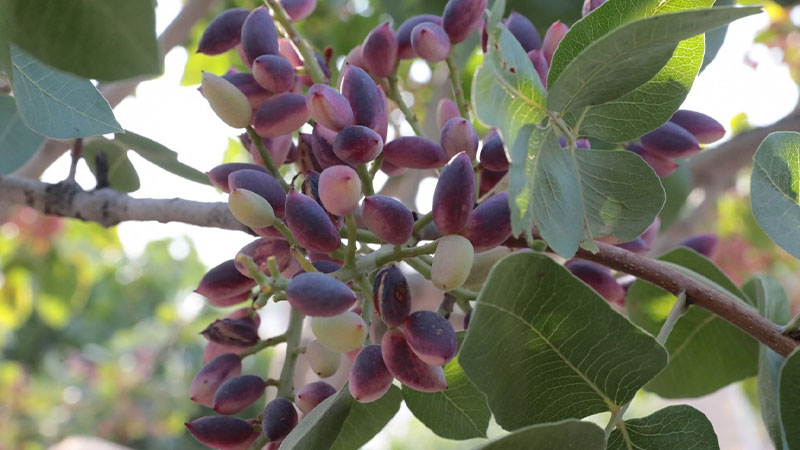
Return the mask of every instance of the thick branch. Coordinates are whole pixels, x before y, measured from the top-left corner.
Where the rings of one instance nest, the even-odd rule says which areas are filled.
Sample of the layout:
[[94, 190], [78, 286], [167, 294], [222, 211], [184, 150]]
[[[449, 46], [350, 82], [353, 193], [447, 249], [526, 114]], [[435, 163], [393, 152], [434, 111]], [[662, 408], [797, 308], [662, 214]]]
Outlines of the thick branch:
[[221, 202], [213, 203], [199, 202], [180, 199], [138, 199], [107, 188], [93, 191], [85, 191], [73, 183], [50, 184], [31, 179], [13, 176], [1, 176], [0, 181], [0, 202], [27, 206], [46, 214], [97, 222], [105, 226], [112, 226], [124, 221], [139, 221], [180, 222], [198, 226], [247, 231], [230, 213], [226, 204]]
[[676, 295], [685, 291], [689, 303], [710, 311], [738, 327], [783, 356], [787, 356], [800, 345], [797, 341], [783, 334], [781, 327], [760, 316], [757, 312], [702, 283], [663, 265], [655, 260], [641, 256], [609, 244], [597, 242], [599, 250], [596, 254], [583, 250], [579, 250], [577, 257], [601, 264], [605, 266], [640, 278], [656, 285]]

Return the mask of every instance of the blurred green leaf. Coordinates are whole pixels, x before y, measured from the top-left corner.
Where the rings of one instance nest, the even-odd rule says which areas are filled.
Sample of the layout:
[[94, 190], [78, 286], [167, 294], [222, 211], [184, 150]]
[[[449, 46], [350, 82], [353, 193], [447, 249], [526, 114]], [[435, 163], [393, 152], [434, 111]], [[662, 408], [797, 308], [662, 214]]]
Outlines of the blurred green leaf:
[[688, 163], [684, 160], [677, 160], [678, 168], [674, 173], [667, 177], [660, 179], [666, 195], [666, 201], [659, 216], [661, 219], [661, 229], [667, 229], [677, 219], [678, 219], [692, 188], [692, 181]]
[[110, 187], [121, 192], [132, 192], [138, 190], [140, 186], [138, 174], [130, 161], [127, 157], [127, 151], [112, 141], [102, 138], [89, 142], [83, 146], [83, 156], [92, 173], [96, 176], [98, 175], [97, 157], [105, 158], [108, 170], [107, 177]]
[[797, 382], [800, 380], [800, 350], [795, 350], [786, 360], [780, 375], [780, 413], [785, 441], [785, 445], [789, 450], [800, 448], [800, 383]]
[[[716, 315], [698, 307], [690, 307], [677, 323], [666, 343], [670, 359], [667, 367], [644, 388], [667, 398], [696, 397], [711, 393], [724, 386], [757, 373], [757, 343], [750, 335]], [[630, 288], [626, 297], [626, 306], [630, 319], [650, 333], [657, 334], [676, 300], [672, 294], [645, 281], [637, 280]], [[671, 251], [660, 257], [660, 261], [671, 263], [670, 267], [696, 279], [726, 294], [733, 299], [749, 305], [751, 300], [710, 260], [690, 249], [683, 247]]]
[[127, 130], [123, 133], [117, 133], [114, 140], [123, 146], [137, 153], [145, 159], [169, 172], [192, 181], [202, 184], [211, 185], [207, 175], [193, 168], [178, 161], [178, 154], [159, 143], [137, 134], [131, 131]]
[[712, 424], [703, 413], [688, 405], [675, 405], [660, 410], [655, 413], [643, 418], [626, 420], [622, 425], [624, 432], [618, 427], [609, 435], [607, 450], [624, 450], [628, 449], [647, 450], [719, 450], [719, 444]]
[[8, 4], [8, 10], [11, 26], [11, 40], [40, 60], [58, 69], [71, 72], [83, 77], [108, 81], [115, 81], [145, 75], [155, 75], [161, 72], [160, 53], [156, 42], [154, 0], [85, 0], [65, 3], [46, 0], [6, 0]]
[[796, 258], [800, 258], [800, 133], [790, 132], [775, 132], [766, 137], [758, 148], [754, 156], [754, 165], [751, 177], [751, 207], [759, 225], [777, 244]]
[[115, 132], [122, 130], [105, 98], [99, 93], [89, 80], [81, 78], [49, 68], [18, 48], [12, 48], [11, 52], [13, 68], [13, 88], [18, 110], [25, 124], [34, 131], [48, 137], [62, 139], [92, 136]]
[[601, 450], [605, 449], [605, 435], [602, 429], [592, 423], [573, 420], [567, 420], [561, 422], [536, 425], [519, 429], [510, 434], [493, 440], [476, 448], [475, 450], [543, 450], [562, 449]]
[[[783, 450], [785, 447], [783, 441], [779, 408], [779, 386], [780, 372], [785, 359], [763, 344], [759, 344], [758, 397], [762, 419], [775, 448]], [[742, 288], [751, 298], [756, 299], [759, 312], [762, 316], [779, 325], [785, 325], [791, 318], [789, 300], [781, 285], [774, 279], [767, 275], [759, 274], [750, 279]]]
[[506, 429], [513, 430], [529, 425], [587, 416], [621, 406], [631, 400], [636, 392], [667, 364], [667, 352], [654, 339], [616, 312], [594, 291], [546, 255], [537, 253], [521, 253], [506, 257], [494, 267], [477, 301], [458, 359], [468, 377], [486, 396], [497, 423]]
[[11, 173], [23, 165], [38, 149], [44, 141], [43, 137], [33, 131], [24, 124], [17, 110], [15, 98], [5, 95], [0, 95], [0, 175]]

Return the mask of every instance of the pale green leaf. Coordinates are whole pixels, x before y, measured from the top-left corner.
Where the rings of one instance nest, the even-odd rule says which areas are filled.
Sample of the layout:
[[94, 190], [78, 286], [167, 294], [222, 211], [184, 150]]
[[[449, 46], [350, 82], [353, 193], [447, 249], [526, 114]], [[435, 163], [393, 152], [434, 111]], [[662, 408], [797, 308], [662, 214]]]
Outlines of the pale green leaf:
[[657, 15], [629, 22], [607, 33], [587, 46], [564, 67], [563, 72], [551, 75], [547, 97], [548, 109], [564, 113], [578, 111], [587, 106], [602, 104], [621, 97], [647, 82], [666, 65], [680, 41], [719, 27], [739, 18], [759, 12], [761, 8], [731, 8], [727, 7], [701, 10], [687, 10]]
[[127, 157], [127, 151], [114, 142], [102, 138], [90, 142], [84, 145], [82, 150], [83, 156], [92, 173], [97, 176], [98, 172], [97, 167], [97, 157], [105, 158], [108, 170], [106, 175], [110, 187], [115, 190], [122, 192], [132, 192], [140, 188], [140, 181], [137, 173], [133, 165]]
[[122, 130], [105, 98], [99, 93], [89, 80], [80, 78], [73, 75], [57, 71], [42, 64], [20, 49], [12, 48], [13, 88], [18, 110], [25, 124], [38, 133], [51, 138], [64, 139], [90, 136], [116, 132]]
[[781, 371], [779, 391], [780, 393], [780, 412], [783, 429], [783, 436], [785, 444], [788, 449], [793, 450], [800, 448], [800, 381], [800, 350], [795, 350], [787, 359]]
[[117, 133], [114, 138], [123, 146], [137, 153], [145, 159], [169, 172], [192, 181], [202, 184], [211, 185], [207, 175], [193, 168], [178, 161], [178, 154], [159, 143], [127, 130], [123, 133]]
[[613, 431], [609, 437], [607, 450], [719, 450], [719, 443], [712, 424], [703, 413], [688, 405], [676, 405], [662, 409], [651, 415], [643, 418], [627, 420], [621, 425], [625, 432], [619, 428]]
[[494, 267], [477, 301], [459, 358], [460, 363], [470, 380], [485, 394], [496, 420], [502, 427], [512, 430], [529, 425], [581, 417], [618, 408], [632, 399], [635, 393], [667, 364], [667, 352], [654, 339], [613, 310], [609, 304], [593, 290], [547, 256], [539, 253], [522, 253], [506, 257]]
[[605, 434], [596, 424], [574, 420], [564, 420], [566, 421], [531, 426], [520, 429], [510, 434], [493, 440], [473, 450], [600, 450], [605, 449]]
[[23, 122], [17, 110], [14, 98], [6, 95], [0, 95], [0, 175], [11, 173], [23, 165], [37, 150], [43, 142], [44, 138], [27, 127]]
[[[779, 409], [778, 389], [780, 373], [785, 359], [763, 344], [759, 344], [758, 396], [762, 419], [773, 443], [777, 449], [784, 449]], [[759, 274], [750, 279], [742, 288], [749, 296], [757, 301], [759, 314], [776, 324], [784, 326], [791, 318], [788, 296], [780, 284], [774, 279], [767, 275]]]
[[403, 386], [402, 391], [404, 400], [414, 416], [439, 436], [450, 439], [466, 439], [480, 437], [486, 437], [486, 432], [491, 415], [484, 396], [467, 377], [458, 362], [457, 357], [444, 367], [448, 389], [433, 393], [425, 393]]
[[661, 229], [665, 230], [680, 216], [687, 199], [692, 189], [692, 181], [688, 163], [684, 160], [679, 160], [677, 170], [670, 176], [660, 179], [666, 195], [666, 201], [659, 216], [661, 220]]
[[154, 0], [86, 0], [63, 2], [48, 0], [7, 0], [10, 6], [11, 30], [11, 40], [40, 60], [56, 68], [74, 73], [83, 77], [108, 81], [114, 81], [144, 75], [155, 75], [161, 72], [160, 53], [156, 42]]
[[754, 165], [751, 177], [751, 206], [756, 220], [761, 228], [781, 247], [795, 257], [800, 258], [800, 133], [792, 132], [775, 132], [766, 137], [758, 148], [754, 156]]
[[[665, 344], [670, 356], [669, 366], [644, 388], [667, 398], [696, 397], [710, 393], [733, 382], [755, 375], [757, 371], [756, 356], [758, 343], [745, 332], [716, 315], [699, 307], [690, 307], [686, 314], [680, 318]], [[637, 280], [630, 288], [626, 297], [626, 308], [632, 321], [651, 333], [657, 333], [676, 300], [675, 296], [645, 281]], [[714, 263], [696, 252], [687, 248], [678, 248], [662, 256], [660, 260], [671, 267], [724, 293], [729, 297], [749, 306], [750, 300]]]

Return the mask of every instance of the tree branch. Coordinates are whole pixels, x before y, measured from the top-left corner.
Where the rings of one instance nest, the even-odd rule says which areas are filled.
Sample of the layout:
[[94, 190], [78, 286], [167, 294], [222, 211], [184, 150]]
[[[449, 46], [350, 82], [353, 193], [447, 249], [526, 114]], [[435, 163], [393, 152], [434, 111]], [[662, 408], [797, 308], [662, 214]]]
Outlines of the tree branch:
[[577, 257], [598, 263], [618, 271], [626, 273], [647, 281], [672, 293], [678, 295], [685, 291], [688, 303], [708, 310], [738, 327], [783, 356], [787, 356], [800, 345], [797, 341], [783, 334], [781, 327], [762, 317], [757, 312], [702, 283], [663, 265], [657, 261], [602, 242], [595, 242], [600, 250], [595, 254], [582, 249], [578, 251]]

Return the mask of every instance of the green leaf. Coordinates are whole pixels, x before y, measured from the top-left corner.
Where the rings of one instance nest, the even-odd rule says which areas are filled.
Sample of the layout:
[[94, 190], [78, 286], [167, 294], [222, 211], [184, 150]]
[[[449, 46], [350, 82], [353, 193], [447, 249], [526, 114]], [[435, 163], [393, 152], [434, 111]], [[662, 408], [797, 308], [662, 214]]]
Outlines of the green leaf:
[[506, 144], [510, 149], [510, 143], [515, 142], [518, 131], [523, 125], [539, 123], [546, 114], [544, 92], [539, 79], [526, 53], [516, 39], [504, 26], [498, 24], [490, 29], [489, 47], [483, 61], [473, 77], [472, 100], [477, 118], [486, 125], [497, 127]]
[[779, 393], [780, 391], [780, 412], [783, 429], [785, 446], [792, 450], [800, 448], [800, 350], [795, 350], [787, 359], [781, 371]]
[[137, 153], [145, 159], [169, 172], [192, 181], [202, 184], [211, 185], [207, 175], [193, 168], [178, 161], [178, 154], [159, 143], [127, 130], [123, 133], [117, 133], [114, 138], [123, 146]]
[[703, 413], [690, 406], [684, 405], [676, 405], [662, 409], [651, 415], [643, 418], [623, 421], [624, 434], [620, 428], [613, 431], [609, 437], [607, 450], [719, 450], [718, 440], [711, 423]]
[[20, 49], [11, 48], [13, 71], [13, 88], [18, 110], [25, 124], [38, 133], [51, 138], [63, 139], [84, 137], [122, 131], [107, 101], [88, 80], [52, 69], [42, 64]]
[[754, 156], [754, 165], [751, 177], [751, 207], [758, 224], [779, 246], [797, 258], [800, 258], [800, 133], [792, 132], [776, 132], [767, 136], [758, 148]]
[[593, 290], [547, 256], [539, 253], [522, 253], [506, 257], [494, 267], [477, 301], [459, 358], [460, 363], [470, 380], [485, 394], [497, 422], [506, 429], [512, 430], [529, 425], [581, 417], [618, 408], [632, 399], [636, 391], [652, 378], [666, 365], [667, 355], [664, 349], [650, 336], [617, 313]]
[[536, 425], [523, 428], [505, 436], [490, 441], [474, 450], [550, 450], [554, 449], [565, 450], [601, 450], [605, 448], [605, 434], [596, 424], [574, 420], [567, 420], [561, 422]]
[[84, 158], [92, 173], [96, 176], [98, 175], [96, 160], [99, 155], [104, 154], [108, 168], [107, 179], [111, 188], [121, 192], [132, 192], [140, 188], [140, 181], [137, 173], [131, 162], [127, 157], [127, 151], [112, 141], [104, 139], [98, 139], [85, 144], [82, 151]]
[[441, 437], [460, 440], [479, 437], [485, 437], [491, 415], [485, 397], [467, 377], [458, 362], [457, 357], [444, 367], [448, 389], [433, 393], [423, 393], [403, 386], [402, 391], [406, 404], [416, 418]]
[[56, 68], [74, 73], [83, 77], [108, 81], [114, 81], [144, 75], [156, 75], [162, 70], [155, 32], [154, 0], [84, 0], [65, 3], [48, 0], [9, 0], [12, 28], [12, 41], [40, 60]]
[[555, 252], [565, 257], [573, 256], [582, 242], [586, 245], [595, 237], [613, 235], [623, 241], [635, 239], [650, 225], [661, 210], [665, 196], [658, 177], [642, 159], [631, 152], [575, 149], [561, 149], [553, 127], [543, 128], [527, 124], [520, 132], [510, 152], [514, 161], [524, 161], [524, 165], [512, 163], [509, 191], [512, 215], [512, 231], [516, 234], [524, 231], [527, 220], [532, 219], [537, 231]]
[[358, 448], [367, 442], [384, 427], [399, 409], [402, 397], [399, 389], [393, 386], [382, 398], [374, 402], [363, 404], [355, 401], [350, 395], [346, 384], [338, 393], [328, 398], [318, 405], [300, 421], [298, 425], [286, 438], [281, 445], [281, 450], [297, 450], [301, 449], [316, 450], [325, 448], [341, 450]]
[[587, 46], [564, 68], [563, 72], [550, 75], [547, 102], [548, 109], [561, 112], [571, 112], [578, 111], [587, 106], [602, 104], [618, 98], [642, 85], [658, 73], [670, 59], [679, 42], [723, 25], [742, 17], [759, 12], [761, 8], [715, 8], [713, 9], [680, 11], [648, 17], [625, 24], [604, 35]]
[[[680, 106], [690, 89], [703, 61], [704, 39], [701, 35], [680, 42], [665, 66], [648, 82], [616, 100], [587, 108], [584, 113], [579, 134], [601, 138], [609, 141], [618, 142], [633, 140], [663, 124]], [[714, 0], [611, 0], [582, 21], [575, 24], [570, 34], [564, 37], [571, 43], [560, 47], [561, 54], [557, 51], [554, 60], [558, 72], [594, 39], [598, 38], [624, 23], [650, 16], [689, 9], [709, 8]], [[577, 117], [570, 115], [564, 119], [571, 124], [576, 124]]]
[[0, 95], [0, 175], [11, 173], [23, 165], [38, 149], [44, 140], [44, 138], [27, 127], [23, 122], [18, 112], [14, 98], [6, 95]]
[[[726, 26], [707, 33], [705, 34], [706, 45], [706, 49], [702, 65], [700, 71], [704, 70], [715, 58], [723, 44], [729, 28]], [[730, 6], [734, 5], [734, 0], [716, 0], [714, 3], [714, 7]]]
[[[759, 345], [758, 396], [762, 419], [773, 443], [776, 448], [784, 449], [778, 401], [778, 390], [780, 371], [785, 359], [763, 344]], [[790, 320], [791, 316], [788, 297], [780, 284], [774, 279], [767, 275], [759, 274], [750, 279], [742, 288], [751, 298], [756, 299], [759, 312], [762, 316], [779, 325], [784, 325]]]
[[[757, 370], [756, 358], [757, 342], [746, 333], [713, 313], [698, 307], [690, 307], [688, 311], [676, 324], [666, 343], [666, 347], [670, 354], [669, 366], [644, 388], [666, 398], [695, 397], [705, 395], [731, 383], [756, 374]], [[658, 333], [677, 297], [645, 281], [637, 280], [630, 288], [626, 298], [626, 308], [632, 321], [651, 333]], [[749, 298], [712, 262], [695, 251], [682, 247], [669, 252], [658, 259], [673, 268], [724, 293], [733, 299], [749, 305]]]

